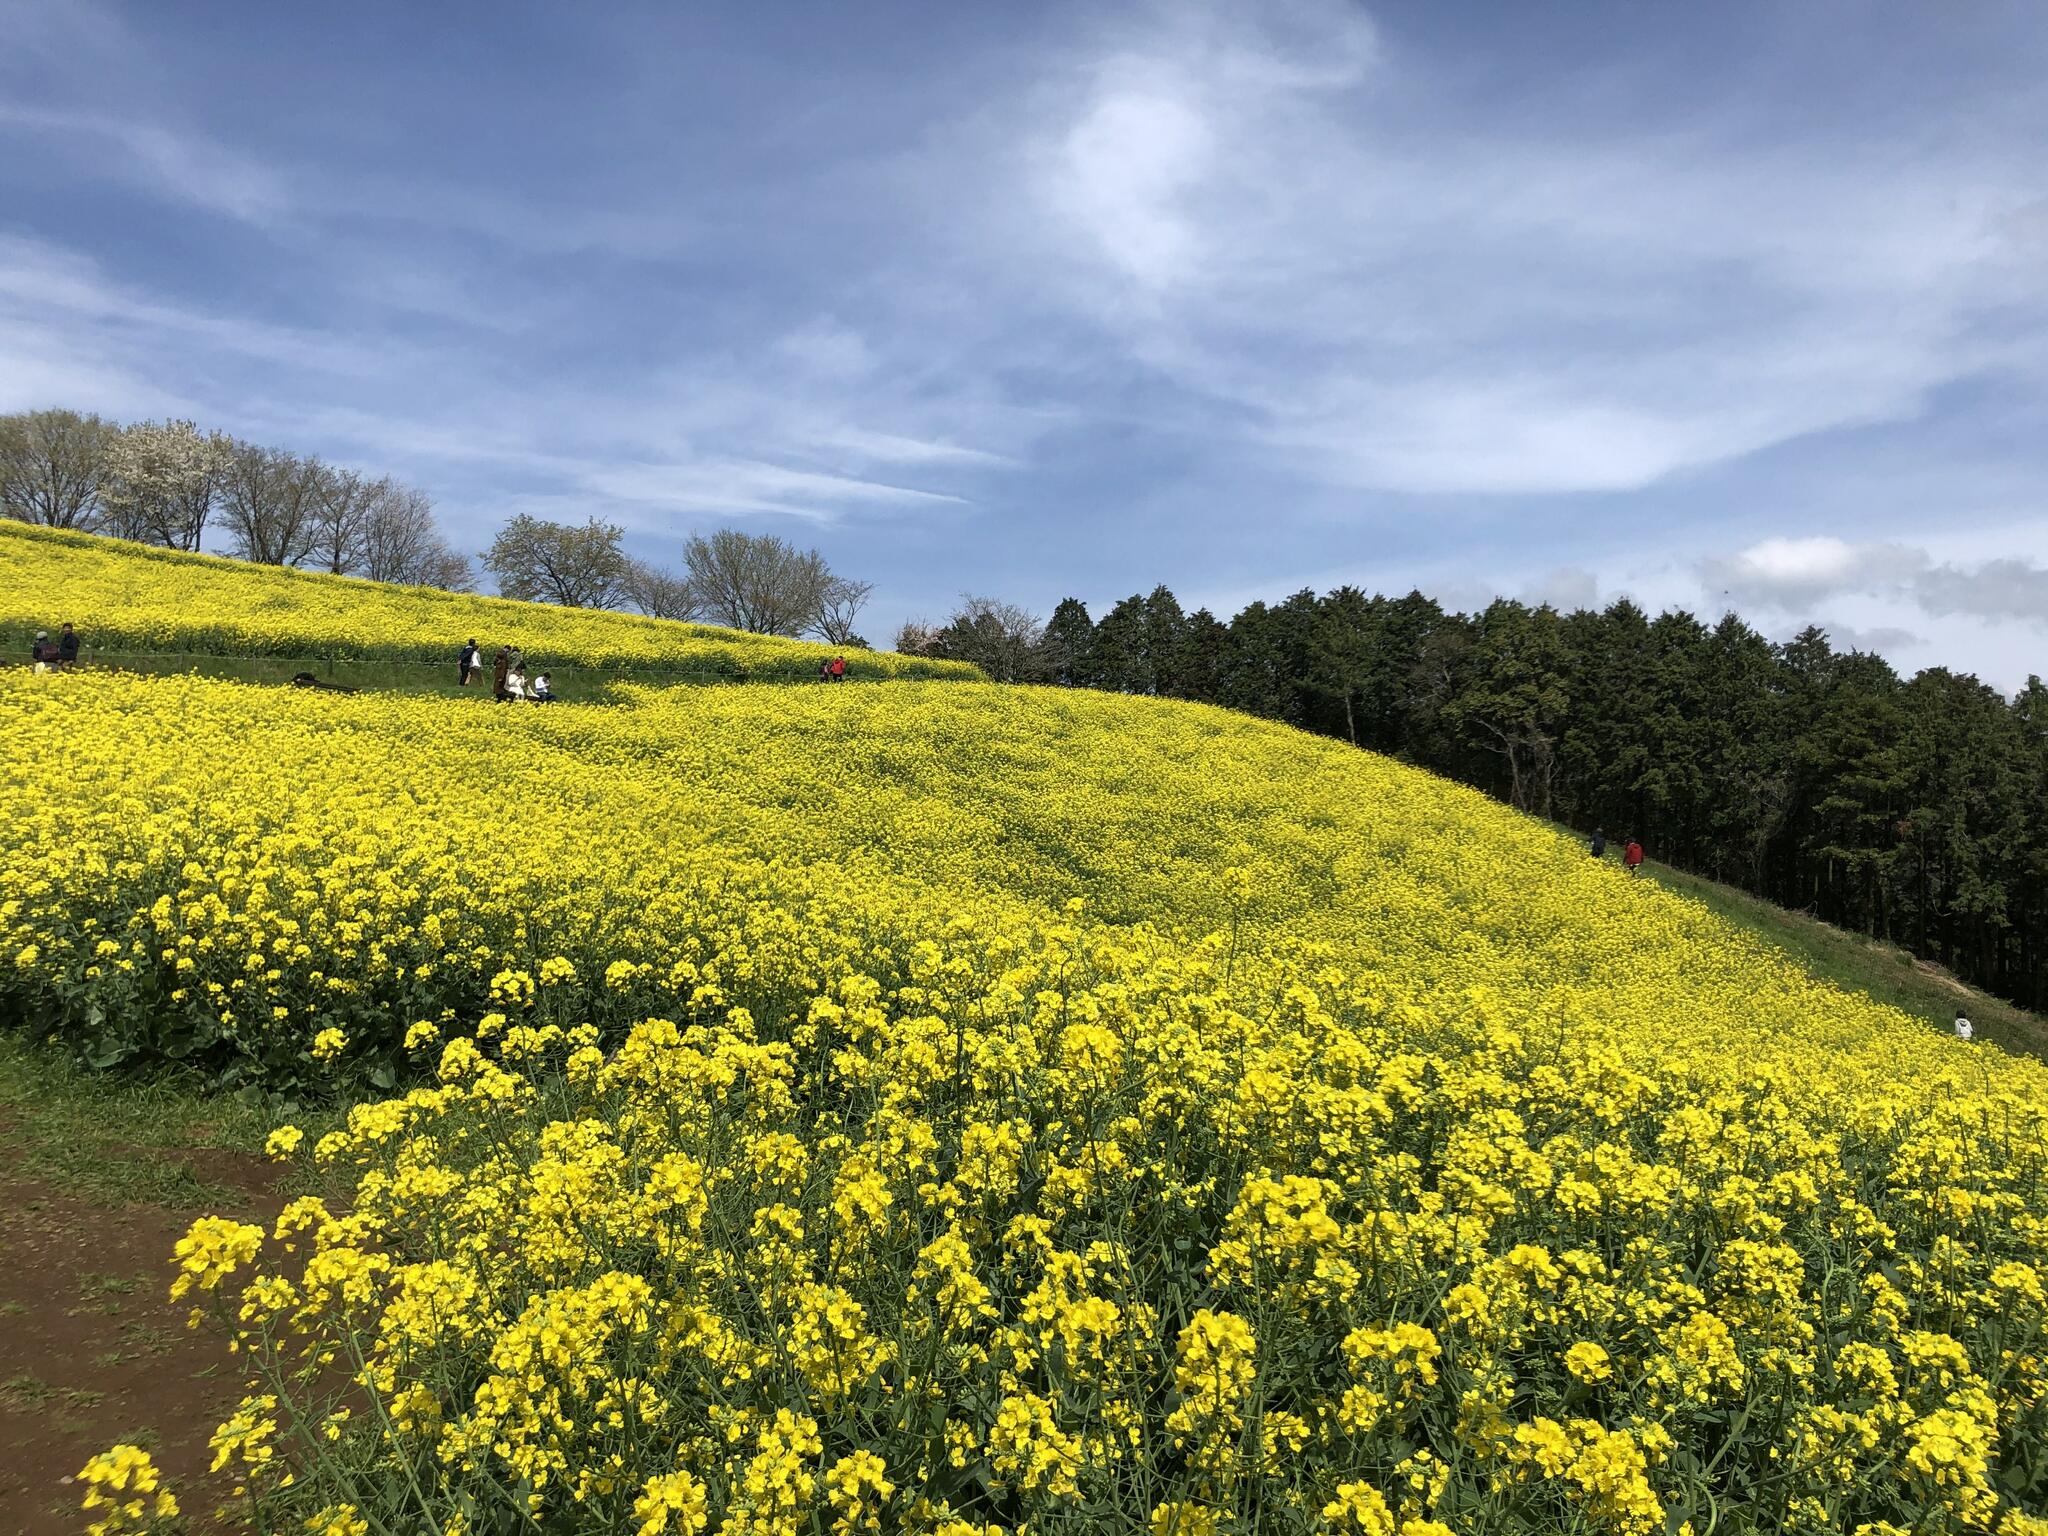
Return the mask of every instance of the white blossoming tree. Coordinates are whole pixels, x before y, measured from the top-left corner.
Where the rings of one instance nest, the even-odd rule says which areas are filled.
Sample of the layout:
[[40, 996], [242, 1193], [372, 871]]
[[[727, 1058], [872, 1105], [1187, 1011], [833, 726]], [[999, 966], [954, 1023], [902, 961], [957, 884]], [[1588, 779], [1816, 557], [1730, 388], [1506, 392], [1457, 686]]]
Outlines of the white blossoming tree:
[[140, 422], [122, 430], [108, 446], [106, 483], [102, 493], [108, 513], [110, 531], [127, 538], [187, 551], [197, 551], [233, 459], [233, 442], [221, 433], [202, 433], [191, 421]]

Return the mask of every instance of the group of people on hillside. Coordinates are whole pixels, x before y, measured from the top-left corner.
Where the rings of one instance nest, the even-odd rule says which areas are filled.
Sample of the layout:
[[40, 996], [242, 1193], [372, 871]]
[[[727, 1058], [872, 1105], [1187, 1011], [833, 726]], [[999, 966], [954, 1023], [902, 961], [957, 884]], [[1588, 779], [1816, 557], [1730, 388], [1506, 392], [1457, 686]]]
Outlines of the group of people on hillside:
[[[1622, 861], [1630, 876], [1638, 876], [1645, 857], [1643, 845], [1635, 835], [1629, 835], [1623, 848]], [[1607, 840], [1603, 830], [1596, 828], [1590, 841], [1590, 853], [1596, 859], [1604, 859], [1607, 848]]]
[[46, 630], [38, 630], [32, 643], [30, 657], [34, 671], [39, 674], [46, 673], [54, 669], [68, 669], [76, 665], [79, 656], [80, 638], [72, 622], [64, 622], [58, 639], [52, 640]]
[[[492, 697], [499, 702], [524, 701], [542, 703], [553, 702], [556, 698], [549, 673], [541, 672], [529, 680], [523, 653], [516, 647], [501, 645], [491, 660]], [[484, 665], [483, 654], [476, 639], [470, 638], [461, 650], [458, 666], [458, 683], [465, 688], [480, 684]], [[844, 654], [822, 658], [819, 668], [820, 681], [843, 684], [848, 674], [848, 664]]]
[[[499, 702], [522, 701], [544, 703], [556, 701], [550, 674], [542, 671], [529, 680], [523, 653], [519, 648], [501, 645], [492, 659], [492, 686], [494, 699]], [[461, 686], [468, 687], [478, 683], [482, 674], [482, 654], [477, 641], [471, 637], [461, 652], [459, 663], [459, 681]]]

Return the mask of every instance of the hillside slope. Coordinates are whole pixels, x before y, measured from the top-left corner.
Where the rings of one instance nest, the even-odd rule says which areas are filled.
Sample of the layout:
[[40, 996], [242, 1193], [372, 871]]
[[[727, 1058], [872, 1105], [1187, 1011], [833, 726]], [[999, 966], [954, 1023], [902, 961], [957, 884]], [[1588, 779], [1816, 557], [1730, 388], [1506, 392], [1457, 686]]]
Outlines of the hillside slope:
[[[30, 634], [70, 620], [98, 652], [428, 663], [453, 673], [454, 656], [472, 636], [489, 652], [502, 643], [521, 647], [539, 664], [711, 679], [809, 679], [833, 649], [812, 643], [608, 611], [577, 609], [381, 583], [174, 551], [0, 519], [0, 631], [19, 638], [9, 653], [25, 656]], [[855, 677], [975, 677], [969, 666], [858, 650], [845, 652]]]
[[[671, 969], [737, 939], [757, 970], [769, 953], [804, 984], [863, 967], [899, 972], [913, 943], [949, 931], [1041, 924], [1077, 899], [1091, 922], [1155, 929], [1179, 946], [1224, 933], [1241, 953], [1321, 956], [1385, 989], [1390, 1011], [1440, 1021], [1499, 1011], [1644, 1045], [1644, 1019], [1684, 1018], [1689, 1052], [1733, 1046], [1745, 1063], [1826, 1043], [1847, 1071], [1870, 1048], [1870, 1068], [1892, 1078], [1901, 1048], [1944, 1070], [1955, 1049], [1893, 1011], [1825, 984], [1697, 905], [1584, 860], [1573, 843], [1471, 791], [1352, 749], [1218, 710], [1088, 693], [950, 685], [867, 690], [625, 691], [616, 707], [502, 712], [464, 701], [390, 696], [335, 700], [189, 680], [12, 677], [0, 686], [0, 718], [29, 761], [63, 762], [63, 774], [0, 796], [1, 895], [16, 897], [0, 946], [40, 945], [36, 1010], [78, 1014], [113, 978], [75, 974], [91, 957], [48, 942], [89, 913], [101, 932], [176, 936], [185, 953], [144, 1012], [165, 1038], [117, 1048], [239, 1054], [271, 1076], [301, 1069], [306, 1034], [323, 1018], [362, 1019], [355, 1049], [388, 1065], [400, 1047], [394, 1020], [488, 1008], [493, 976], [565, 959], [591, 1018], [642, 1018], [672, 997]], [[258, 949], [274, 958], [256, 975], [239, 958]]]
[[1972, 1020], [1976, 1037], [2037, 1058], [2048, 1058], [2048, 1020], [1964, 983], [1945, 970], [1915, 958], [1909, 951], [1786, 909], [1738, 888], [1651, 861], [1645, 865], [1645, 874], [1669, 890], [1704, 905], [1726, 921], [1776, 947], [1812, 975], [1895, 1008], [1944, 1032], [1960, 1010]]
[[[619, 689], [615, 705], [513, 711], [424, 696], [309, 697], [203, 679], [0, 676], [0, 733], [31, 771], [0, 782], [0, 1009], [103, 1063], [172, 1059], [287, 1090], [413, 1082], [306, 1149], [348, 1187], [337, 1209], [299, 1200], [270, 1229], [202, 1219], [180, 1246], [178, 1288], [238, 1335], [251, 1392], [215, 1440], [260, 1496], [269, 1529], [1026, 1532], [1413, 1536], [1875, 1530], [2036, 1535], [2048, 1498], [2048, 1070], [1813, 979], [1776, 949], [1477, 794], [1362, 752], [1217, 710], [1096, 694], [917, 683], [874, 689]], [[359, 1373], [306, 1373], [305, 1359], [362, 1361]]]

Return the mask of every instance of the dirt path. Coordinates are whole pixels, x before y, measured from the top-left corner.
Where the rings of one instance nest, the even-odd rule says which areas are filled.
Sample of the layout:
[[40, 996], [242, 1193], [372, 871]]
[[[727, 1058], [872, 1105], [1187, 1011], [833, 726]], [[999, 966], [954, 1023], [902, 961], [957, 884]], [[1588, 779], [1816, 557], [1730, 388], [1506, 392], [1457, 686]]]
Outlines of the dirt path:
[[[206, 1325], [191, 1331], [184, 1325], [189, 1306], [167, 1300], [172, 1246], [198, 1212], [147, 1203], [98, 1203], [23, 1174], [10, 1137], [0, 1137], [0, 1359], [0, 1536], [78, 1531], [78, 1490], [69, 1481], [91, 1455], [122, 1439], [147, 1447], [170, 1478], [193, 1525], [202, 1527], [228, 1488], [207, 1477], [209, 1435], [240, 1397], [240, 1379], [219, 1337]], [[214, 1213], [264, 1221], [280, 1207], [275, 1169], [257, 1158], [226, 1150], [179, 1152], [208, 1183], [232, 1191], [239, 1210], [216, 1204]]]

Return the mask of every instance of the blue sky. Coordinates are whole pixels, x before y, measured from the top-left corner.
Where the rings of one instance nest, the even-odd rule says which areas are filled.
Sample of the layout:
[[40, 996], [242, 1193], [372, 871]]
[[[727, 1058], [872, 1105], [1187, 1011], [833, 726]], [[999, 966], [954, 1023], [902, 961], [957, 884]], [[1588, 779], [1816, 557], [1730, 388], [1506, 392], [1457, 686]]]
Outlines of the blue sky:
[[1957, 665], [2010, 688], [2048, 664], [2048, 8], [2032, 0], [1890, 5], [1156, 4], [239, 5], [0, 1], [0, 410], [60, 403], [128, 418], [169, 413], [408, 479], [433, 495], [458, 543], [475, 550], [511, 512], [620, 521], [638, 553], [673, 561], [687, 532], [729, 524], [813, 543], [877, 589], [863, 628], [878, 641], [972, 589], [1048, 608], [1069, 593], [1101, 606], [1161, 581], [1216, 610], [1345, 581], [1476, 604], [1493, 594], [1740, 610], [1777, 635], [1812, 619], [1904, 666]]

